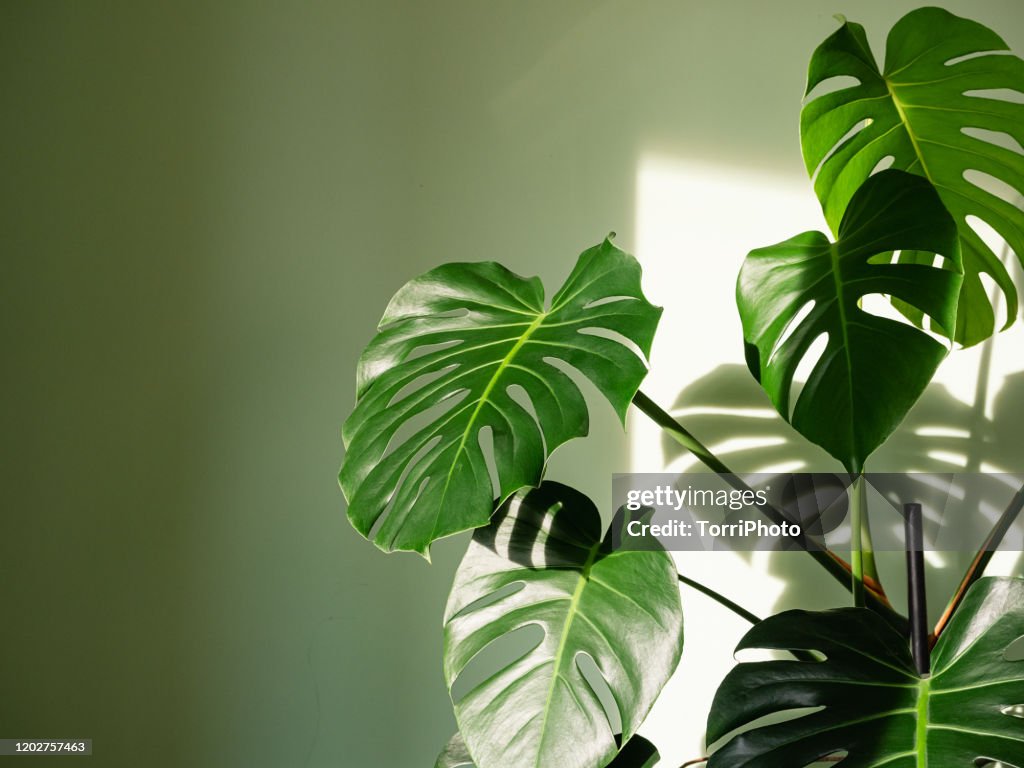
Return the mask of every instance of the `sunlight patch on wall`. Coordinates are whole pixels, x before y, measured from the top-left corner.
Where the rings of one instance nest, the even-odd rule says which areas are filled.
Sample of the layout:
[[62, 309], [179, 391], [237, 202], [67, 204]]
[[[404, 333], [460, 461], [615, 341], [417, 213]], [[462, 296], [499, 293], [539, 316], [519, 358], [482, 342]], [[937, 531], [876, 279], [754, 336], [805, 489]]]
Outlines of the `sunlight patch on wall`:
[[[748, 251], [778, 242], [805, 230], [826, 228], [810, 186], [795, 179], [649, 155], [640, 162], [637, 186], [636, 254], [643, 266], [645, 291], [652, 302], [666, 308], [652, 352], [652, 368], [643, 390], [665, 407], [675, 403], [682, 389], [723, 364], [744, 364], [742, 334], [735, 302], [735, 278]], [[648, 420], [635, 418], [631, 427], [631, 455], [633, 471], [659, 471], [663, 465], [660, 433]]]
[[[743, 260], [751, 249], [771, 245], [808, 230], [828, 231], [809, 181], [801, 176], [780, 176], [649, 154], [641, 159], [637, 175], [635, 253], [643, 266], [645, 294], [665, 309], [651, 355], [651, 372], [641, 388], [656, 402], [680, 416], [682, 423], [739, 469], [752, 469], [750, 456], [759, 456], [758, 471], [828, 470], [829, 457], [792, 433], [780, 441], [774, 426], [759, 428], [777, 415], [745, 368], [741, 327], [735, 302], [735, 280]], [[992, 350], [983, 416], [1002, 418], [1002, 427], [980, 428], [969, 418], [978, 383], [978, 367], [985, 355], [981, 347], [953, 353], [934, 378], [947, 404], [962, 404], [960, 418], [968, 424], [945, 424], [942, 406], [933, 422], [919, 423], [910, 431], [921, 439], [920, 455], [963, 467], [975, 455], [974, 468], [1024, 472], [1024, 453], [1019, 449], [1001, 450], [1007, 443], [1007, 424], [1024, 420], [1024, 374], [1018, 372], [1024, 364], [1024, 329], [1019, 325], [999, 336]], [[685, 587], [686, 645], [681, 665], [641, 730], [660, 746], [665, 764], [678, 764], [703, 754], [702, 735], [713, 691], [734, 663], [732, 649], [749, 625], [703, 595]], [[845, 603], [843, 589], [800, 561], [774, 561], [769, 553], [674, 553], [679, 571], [721, 591], [758, 615], [767, 616], [799, 593], [818, 608]], [[629, 423], [631, 472], [681, 471], [700, 468], [688, 454], [674, 451], [647, 417], [633, 411]], [[791, 568], [816, 585], [809, 598], [806, 584], [792, 589], [778, 574]], [[997, 556], [989, 573], [1007, 573], [1017, 568], [1018, 552]], [[944, 435], [962, 441], [963, 451], [928, 449], [928, 443]]]
[[[682, 391], [727, 364], [743, 364], [742, 331], [734, 299], [736, 275], [746, 254], [752, 249], [781, 241], [801, 231], [825, 226], [810, 188], [791, 179], [650, 155], [641, 161], [637, 182], [636, 254], [644, 269], [644, 291], [652, 302], [665, 308], [651, 356], [652, 367], [642, 389], [666, 409], [676, 403]], [[681, 665], [642, 729], [662, 748], [666, 764], [677, 764], [705, 753], [701, 738], [713, 689], [733, 665], [732, 649], [749, 624], [688, 587], [683, 592], [687, 629], [686, 646]], [[753, 612], [765, 616], [784, 594], [785, 582], [771, 574], [759, 553], [687, 553], [675, 553], [680, 572], [722, 591]], [[694, 465], [688, 454], [671, 461], [664, 451], [661, 432], [643, 415], [634, 414], [630, 422], [631, 469], [635, 472], [681, 471]], [[706, 409], [715, 417], [760, 415], [762, 419], [773, 412], [766, 398], [750, 407]], [[765, 442], [753, 437], [736, 434], [714, 447], [731, 451]]]

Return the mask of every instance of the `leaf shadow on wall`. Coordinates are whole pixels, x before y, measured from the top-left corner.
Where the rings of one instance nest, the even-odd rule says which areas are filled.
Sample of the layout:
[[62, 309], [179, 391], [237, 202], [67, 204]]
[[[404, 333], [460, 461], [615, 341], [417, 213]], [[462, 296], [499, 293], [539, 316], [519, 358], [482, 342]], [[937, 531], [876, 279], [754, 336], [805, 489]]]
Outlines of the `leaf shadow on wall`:
[[[974, 473], [985, 472], [1021, 473], [1024, 469], [1024, 443], [1018, 429], [1024, 417], [1024, 371], [1008, 376], [992, 403], [993, 418], [986, 417], [984, 400], [969, 405], [954, 397], [943, 384], [931, 384], [900, 427], [869, 461], [868, 472]], [[780, 417], [745, 366], [725, 363], [682, 390], [672, 408], [672, 414], [735, 471], [742, 474], [771, 471], [796, 472], [845, 472], [840, 463], [803, 437]], [[971, 483], [961, 509], [979, 509], [970, 522], [958, 521], [967, 539], [960, 552], [934, 553], [928, 572], [929, 614], [937, 619], [1009, 496], [1005, 478], [992, 475]], [[785, 584], [773, 611], [794, 607], [827, 608], [841, 592], [825, 592], [820, 567], [802, 552], [772, 552], [767, 554], [767, 573]], [[890, 598], [899, 610], [905, 609], [905, 555], [901, 552], [878, 552], [879, 567]], [[662, 446], [666, 466], [675, 471], [703, 471], [703, 467], [667, 435]], [[984, 380], [989, 358], [982, 362]], [[1018, 554], [1014, 568], [1020, 568], [1022, 557]], [[749, 562], [753, 553], [740, 552]]]

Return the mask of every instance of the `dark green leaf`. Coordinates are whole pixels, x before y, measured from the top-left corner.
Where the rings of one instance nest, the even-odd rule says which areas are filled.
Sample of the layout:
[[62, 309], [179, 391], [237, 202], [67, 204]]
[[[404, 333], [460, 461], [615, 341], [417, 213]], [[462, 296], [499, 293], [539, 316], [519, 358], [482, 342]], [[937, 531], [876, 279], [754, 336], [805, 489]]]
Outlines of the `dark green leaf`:
[[444, 667], [449, 690], [483, 650], [522, 628], [535, 625], [544, 631], [540, 643], [501, 668], [460, 698], [453, 697], [460, 730], [480, 768], [595, 768], [607, 764], [618, 751], [616, 730], [579, 665], [581, 655], [589, 654], [607, 685], [619, 713], [623, 741], [629, 742], [679, 661], [682, 642], [682, 611], [673, 560], [663, 551], [612, 551], [607, 536], [602, 542], [600, 517], [592, 502], [576, 490], [547, 481], [540, 488], [518, 493], [505, 503], [488, 527], [478, 530], [460, 566], [446, 610]]
[[[501, 497], [539, 481], [547, 458], [560, 444], [588, 432], [588, 411], [582, 393], [558, 364], [576, 369], [596, 384], [622, 419], [645, 374], [647, 365], [631, 345], [647, 355], [661, 311], [642, 297], [639, 263], [607, 241], [583, 253], [569, 277], [546, 310], [540, 280], [521, 278], [495, 262], [445, 264], [409, 282], [394, 296], [381, 322], [379, 332], [361, 356], [357, 386], [358, 404], [343, 429], [346, 454], [340, 477], [352, 525], [384, 550], [411, 550], [426, 554], [432, 540], [485, 524], [494, 510], [494, 495], [480, 432], [489, 428]], [[524, 397], [532, 403], [533, 413], [521, 402]], [[403, 425], [414, 434], [400, 434]]]
[[[765, 389], [777, 410], [806, 438], [826, 449], [852, 472], [859, 471], [865, 459], [892, 432], [924, 390], [947, 351], [944, 345], [909, 324], [867, 313], [860, 304], [866, 295], [881, 294], [901, 299], [949, 328], [955, 319], [957, 297], [962, 278], [955, 226], [932, 187], [921, 177], [891, 169], [870, 177], [849, 203], [834, 245], [820, 232], [808, 232], [780, 244], [750, 252], [742, 267], [737, 284], [737, 299], [744, 330], [748, 367]], [[950, 266], [879, 262], [874, 256], [905, 248], [943, 255]], [[793, 405], [794, 376], [812, 344], [824, 334], [828, 343]], [[803, 319], [797, 316], [813, 302], [813, 308]]]
[[[740, 643], [739, 649], [815, 650], [827, 657], [821, 662], [776, 661], [741, 663], [728, 675], [716, 694], [708, 724], [708, 742], [715, 742], [765, 716], [787, 715], [792, 719], [747, 730], [733, 736], [712, 754], [708, 768], [777, 768], [781, 766], [807, 766], [828, 755], [848, 753], [840, 765], [847, 768], [972, 768], [1000, 760], [1008, 766], [1024, 766], [1024, 721], [1015, 707], [1024, 703], [1024, 666], [1006, 655], [1007, 648], [1024, 634], [1024, 579], [986, 578], [976, 583], [932, 653], [932, 676], [923, 679], [916, 673], [905, 639], [869, 610], [851, 608], [818, 613], [792, 610], [767, 619], [752, 629]], [[811, 713], [793, 711], [815, 708]]]
[[[807, 169], [815, 178], [815, 189], [834, 232], [858, 187], [884, 159], [892, 157], [892, 167], [918, 173], [931, 181], [957, 222], [965, 270], [954, 338], [969, 346], [993, 334], [995, 315], [980, 274], [992, 276], [1009, 304], [1009, 324], [1017, 313], [1017, 293], [1007, 269], [966, 220], [973, 215], [994, 228], [1024, 260], [1024, 216], [1012, 199], [1024, 191], [1024, 104], [1014, 103], [1011, 91], [1024, 92], [1024, 60], [1000, 53], [1008, 49], [1001, 37], [982, 25], [937, 8], [921, 8], [908, 14], [894, 26], [887, 39], [885, 69], [879, 71], [862, 26], [846, 22], [816, 50], [810, 62], [807, 94], [832, 77], [854, 77], [857, 83], [807, 101], [801, 116], [802, 148]], [[985, 177], [973, 177], [982, 187], [965, 178], [965, 172], [982, 172], [1017, 191], [1008, 201], [986, 189]], [[920, 260], [920, 254], [903, 253], [904, 260]]]
[[[633, 737], [606, 768], [652, 768], [657, 764], [660, 757], [656, 748], [650, 741], [638, 735]], [[456, 733], [439, 756], [435, 764], [435, 768], [475, 768], [461, 735]]]

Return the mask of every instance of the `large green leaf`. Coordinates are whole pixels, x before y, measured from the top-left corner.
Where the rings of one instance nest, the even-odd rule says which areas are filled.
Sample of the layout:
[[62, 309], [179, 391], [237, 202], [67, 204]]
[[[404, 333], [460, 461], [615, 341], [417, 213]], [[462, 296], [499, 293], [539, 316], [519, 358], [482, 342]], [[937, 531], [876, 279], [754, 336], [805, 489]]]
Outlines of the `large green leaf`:
[[[657, 764], [660, 757], [656, 748], [650, 741], [638, 735], [631, 739], [607, 766], [607, 768], [652, 768]], [[455, 733], [437, 759], [434, 768], [476, 768], [469, 753], [461, 734]]]
[[538, 488], [520, 492], [505, 503], [487, 528], [478, 529], [458, 570], [446, 610], [444, 670], [450, 690], [478, 654], [524, 627], [539, 626], [544, 635], [537, 646], [509, 662], [460, 697], [453, 696], [459, 728], [480, 768], [596, 768], [607, 764], [618, 751], [616, 730], [579, 665], [584, 653], [592, 658], [618, 709], [623, 743], [631, 739], [678, 663], [682, 642], [682, 616], [676, 570], [666, 551], [612, 551], [609, 535], [602, 540], [600, 516], [592, 502], [576, 490], [548, 481]]
[[490, 430], [500, 498], [539, 481], [547, 458], [561, 444], [588, 431], [588, 407], [578, 387], [559, 365], [579, 370], [604, 394], [622, 419], [647, 370], [636, 349], [648, 354], [661, 310], [648, 303], [641, 292], [641, 270], [636, 260], [607, 241], [583, 253], [547, 310], [540, 280], [521, 278], [495, 262], [445, 264], [409, 282], [391, 299], [376, 336], [360, 357], [356, 408], [342, 429], [346, 453], [339, 480], [348, 501], [348, 515], [355, 528], [385, 550], [411, 550], [426, 554], [432, 540], [485, 524], [494, 510], [494, 496], [481, 431]]
[[[777, 768], [781, 766], [808, 766], [824, 756], [848, 753], [840, 764], [846, 768], [974, 768], [998, 761], [1008, 766], [1024, 766], [1024, 723], [1017, 705], [1024, 704], [1024, 664], [1005, 652], [1024, 632], [1024, 579], [986, 578], [974, 585], [932, 653], [932, 675], [923, 678], [917, 674], [905, 640], [874, 613], [865, 609], [842, 609], [818, 613], [790, 610], [759, 623], [743, 638], [738, 649], [809, 650], [825, 655], [821, 662], [779, 661], [741, 663], [727, 676], [714, 698], [706, 736], [711, 744], [767, 715], [788, 715], [791, 719], [738, 733], [713, 753], [708, 768]], [[812, 713], [794, 711], [815, 707]]]
[[[748, 367], [765, 389], [777, 410], [805, 437], [826, 449], [852, 472], [859, 471], [865, 459], [892, 432], [924, 390], [947, 351], [945, 346], [912, 325], [866, 312], [861, 306], [865, 296], [880, 294], [903, 300], [948, 327], [954, 322], [962, 275], [955, 225], [930, 184], [919, 176], [889, 169], [869, 178], [849, 203], [834, 245], [820, 232], [807, 232], [785, 242], [750, 252], [741, 269], [737, 286], [737, 300], [743, 325]], [[943, 255], [946, 266], [879, 262], [878, 255], [906, 248]], [[824, 334], [828, 342], [793, 405], [794, 377], [813, 343]]]
[[[1024, 92], [1024, 60], [1003, 53], [1008, 48], [1000, 37], [982, 25], [937, 8], [922, 8], [905, 15], [888, 35], [884, 70], [878, 69], [862, 26], [846, 22], [816, 50], [810, 61], [807, 94], [832, 77], [853, 77], [857, 83], [807, 101], [801, 115], [801, 135], [804, 159], [830, 226], [835, 230], [856, 190], [881, 162], [892, 157], [892, 166], [928, 177], [957, 222], [965, 272], [954, 338], [966, 345], [975, 344], [994, 333], [994, 311], [979, 275], [988, 273], [1008, 300], [1010, 324], [1017, 313], [1017, 294], [1007, 269], [967, 221], [973, 215], [994, 228], [1024, 260], [1024, 214], [1013, 204], [967, 179], [965, 171], [980, 172], [1024, 193], [1024, 104], [1014, 103], [1011, 91]], [[908, 261], [920, 260], [920, 254], [906, 253], [901, 257]]]

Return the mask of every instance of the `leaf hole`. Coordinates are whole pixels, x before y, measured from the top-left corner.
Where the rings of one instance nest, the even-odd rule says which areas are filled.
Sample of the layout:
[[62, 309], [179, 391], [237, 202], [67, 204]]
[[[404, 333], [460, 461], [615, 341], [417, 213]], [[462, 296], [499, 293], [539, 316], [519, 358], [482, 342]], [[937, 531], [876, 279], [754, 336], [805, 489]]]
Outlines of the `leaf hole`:
[[823, 80], [816, 84], [812, 90], [805, 95], [804, 103], [806, 104], [828, 94], [854, 87], [861, 85], [861, 80], [856, 77], [848, 75], [837, 75]]
[[884, 260], [879, 260], [871, 263], [890, 264], [908, 264], [923, 265], [952, 272], [958, 272], [955, 262], [950, 258], [942, 254], [923, 251], [907, 250], [905, 251], [896, 251], [884, 254]]
[[446, 341], [435, 343], [423, 344], [416, 347], [406, 356], [403, 362], [406, 363], [426, 356], [432, 353], [440, 352], [446, 350], [464, 343], [464, 339], [451, 339]]
[[791, 421], [797, 402], [804, 386], [812, 375], [827, 350], [829, 342], [829, 335], [826, 331], [817, 336], [809, 346], [799, 362], [790, 385], [789, 412], [788, 417]]
[[824, 156], [815, 169], [812, 175], [812, 182], [816, 182], [818, 175], [825, 164], [838, 152], [851, 142], [856, 135], [866, 128], [870, 124], [868, 120], [861, 119], [856, 122], [829, 150]]
[[1008, 645], [1003, 654], [1004, 661], [1015, 662], [1024, 661], [1024, 636], [1021, 636]]
[[896, 263], [899, 257], [900, 251], [883, 251], [868, 257], [867, 263], [873, 265], [886, 265]]
[[770, 366], [779, 350], [793, 334], [803, 323], [813, 310], [816, 305], [816, 301], [812, 300], [804, 304], [800, 309], [790, 320], [786, 325], [772, 349], [769, 355], [768, 364]]
[[777, 725], [806, 717], [822, 711], [827, 707], [822, 706], [804, 707], [784, 709], [764, 715], [744, 724], [728, 733], [712, 744], [707, 745], [710, 752], [714, 753], [716, 745], [724, 744], [737, 736], [765, 726]]
[[464, 317], [470, 315], [470, 310], [465, 307], [462, 307], [437, 313], [433, 313], [429, 316], [432, 318], [451, 318]]
[[[448, 416], [470, 395], [468, 388], [452, 392], [441, 397], [426, 409], [408, 415], [391, 436], [386, 450], [382, 458], [386, 457], [405, 444], [423, 430], [428, 427]], [[422, 455], [422, 450], [417, 455]]]
[[457, 364], [451, 364], [440, 369], [424, 373], [417, 376], [402, 387], [392, 396], [388, 403], [388, 407], [393, 406], [403, 400], [410, 395], [423, 389], [440, 378], [450, 373], [460, 366]]
[[867, 263], [873, 265], [886, 265], [896, 263], [898, 262], [900, 251], [882, 251], [867, 258]]
[[965, 91], [962, 95], [973, 98], [981, 98], [1020, 104], [1024, 104], [1024, 93], [1014, 89], [1002, 88], [997, 89], [981, 89]]
[[1010, 51], [1000, 50], [985, 50], [983, 51], [977, 51], [948, 59], [945, 63], [945, 66], [954, 66], [963, 62], [987, 56], [1012, 55]]
[[994, 319], [994, 327], [997, 329], [1002, 328], [1008, 318], [1008, 308], [1005, 301], [999, 299], [1004, 296], [1003, 291], [992, 276], [984, 272], [978, 273], [978, 278], [983, 285], [985, 294], [992, 299], [991, 304], [993, 309]]
[[[940, 326], [932, 317], [924, 315], [922, 325], [917, 325], [895, 307], [893, 302], [898, 300], [898, 298], [883, 294], [873, 293], [862, 296], [860, 300], [860, 307], [865, 313], [913, 328], [927, 335], [944, 346], [949, 346], [949, 341], [939, 330]], [[937, 263], [942, 266], [947, 261], [941, 256], [933, 260], [933, 266]]]
[[868, 314], [897, 322], [914, 327], [916, 327], [892, 305], [890, 296], [878, 293], [864, 294], [858, 301], [860, 309]]
[[1020, 204], [1021, 193], [1011, 185], [987, 173], [969, 168], [963, 172], [964, 179], [980, 189], [999, 198], [1010, 205], [1019, 208]]
[[797, 661], [801, 663], [814, 664], [827, 661], [827, 656], [820, 651], [799, 649], [802, 653], [813, 655], [813, 660], [807, 659], [796, 659], [793, 650], [781, 649], [753, 648], [745, 648], [735, 651], [734, 657], [738, 663], [751, 663], [784, 661], [789, 662]]
[[[593, 382], [572, 364], [561, 358], [549, 356], [544, 356], [542, 360], [566, 375], [576, 386], [579, 391], [583, 393], [587, 402], [592, 403], [605, 400]], [[586, 429], [580, 435], [586, 436]]]
[[612, 303], [627, 301], [637, 301], [636, 297], [625, 295], [621, 295], [617, 296], [613, 296], [605, 297], [589, 302], [582, 307], [582, 311], [585, 311]]
[[1024, 719], [1024, 704], [1016, 704], [1001, 708], [1001, 713], [1005, 715], [1019, 719]]
[[490, 425], [485, 425], [478, 430], [477, 437], [478, 442], [487, 470], [491, 482], [492, 492], [492, 496], [497, 499], [501, 496], [500, 476], [496, 465], [494, 444], [493, 437], [493, 429]]
[[[404, 469], [401, 477], [387, 503], [375, 520], [369, 531], [370, 540], [376, 539], [381, 530], [394, 511], [400, 500], [403, 502], [403, 506], [413, 507], [421, 494], [424, 488], [429, 482], [430, 476], [423, 477], [417, 486], [408, 503], [405, 502], [407, 478], [413, 469], [414, 464], [409, 462]], [[418, 454], [426, 453], [430, 449], [427, 445]], [[440, 441], [440, 436], [429, 441], [435, 444]]]
[[505, 585], [490, 593], [473, 601], [461, 609], [448, 620], [450, 622], [458, 619], [504, 600], [506, 598], [516, 594], [525, 588], [525, 582], [517, 581]]
[[531, 398], [525, 388], [519, 384], [514, 383], [506, 386], [506, 392], [511, 399], [528, 413], [534, 421], [540, 424], [540, 419]]
[[962, 133], [972, 138], [1010, 150], [1019, 154], [1024, 154], [1024, 149], [1016, 138], [1006, 132], [996, 131], [968, 126], [960, 128]]
[[532, 623], [517, 628], [493, 640], [477, 653], [466, 665], [458, 675], [450, 689], [452, 701], [457, 705], [477, 688], [530, 654], [543, 642], [546, 634], [540, 625]]
[[964, 218], [966, 223], [988, 249], [994, 253], [1000, 253], [1006, 244], [1004, 239], [995, 228], [983, 219], [974, 215], [969, 215]]
[[647, 359], [645, 354], [635, 342], [623, 335], [610, 329], [601, 327], [585, 327], [578, 330], [579, 334], [603, 338], [611, 341], [616, 342], [629, 349], [642, 361], [646, 361]]
[[617, 701], [608, 683], [595, 660], [589, 653], [582, 651], [576, 654], [575, 659], [576, 666], [600, 704], [611, 729], [612, 733], [622, 733], [622, 720]]
[[869, 175], [873, 175], [888, 169], [893, 165], [895, 158], [893, 155], [887, 155], [879, 160], [874, 167]]

